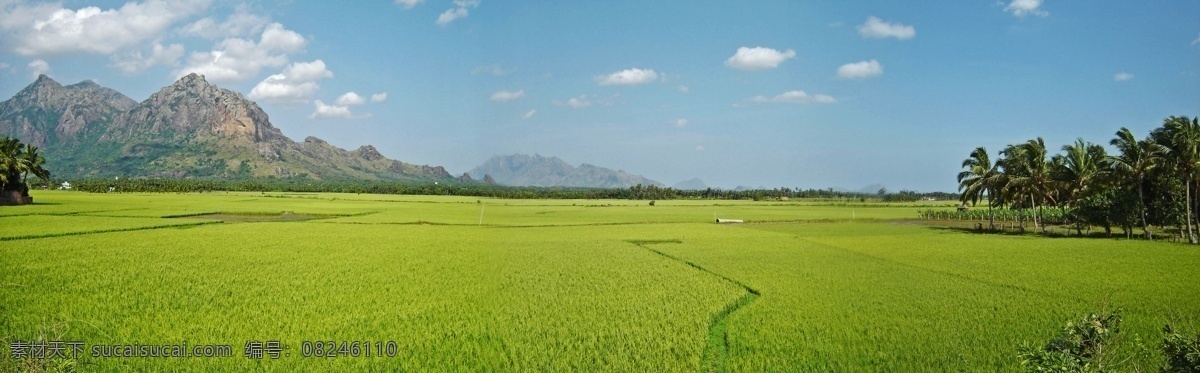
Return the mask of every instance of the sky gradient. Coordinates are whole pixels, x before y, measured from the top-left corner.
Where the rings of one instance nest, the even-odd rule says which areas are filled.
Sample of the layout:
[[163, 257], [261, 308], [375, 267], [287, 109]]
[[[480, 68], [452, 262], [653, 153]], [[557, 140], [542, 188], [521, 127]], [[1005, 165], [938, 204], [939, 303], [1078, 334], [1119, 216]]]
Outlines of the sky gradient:
[[1007, 144], [1042, 136], [1053, 151], [1079, 137], [1104, 145], [1121, 126], [1143, 136], [1169, 115], [1200, 116], [1200, 0], [1142, 2], [1029, 0], [892, 2], [738, 1], [601, 1], [391, 0], [343, 2], [311, 1], [88, 1], [38, 2], [0, 0], [0, 96], [7, 99], [43, 72], [65, 85], [90, 78], [140, 101], [188, 72], [202, 72], [211, 83], [248, 95], [267, 111], [273, 124], [294, 140], [313, 135], [349, 150], [370, 143], [388, 157], [411, 163], [441, 165], [457, 176], [496, 154], [533, 153], [629, 171], [669, 184], [697, 176], [715, 187], [751, 186], [856, 189], [880, 183], [892, 190], [954, 191], [960, 163], [974, 147], [985, 146], [994, 153]]

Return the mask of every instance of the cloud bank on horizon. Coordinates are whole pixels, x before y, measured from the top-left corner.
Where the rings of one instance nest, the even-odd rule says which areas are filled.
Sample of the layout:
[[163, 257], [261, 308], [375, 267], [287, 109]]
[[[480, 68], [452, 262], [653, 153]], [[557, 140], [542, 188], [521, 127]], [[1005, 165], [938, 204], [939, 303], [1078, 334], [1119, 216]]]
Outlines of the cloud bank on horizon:
[[[12, 94], [39, 73], [98, 81], [142, 97], [173, 79], [194, 72], [265, 105], [281, 129], [322, 135], [348, 147], [371, 142], [394, 157], [464, 169], [494, 153], [537, 152], [628, 169], [664, 180], [701, 177], [713, 184], [847, 186], [887, 182], [892, 189], [952, 190], [956, 162], [974, 145], [994, 148], [1032, 136], [1092, 136], [1101, 144], [1112, 126], [1153, 126], [1151, 119], [1192, 110], [1200, 95], [1200, 19], [1159, 22], [1178, 14], [1200, 14], [1198, 2], [1076, 4], [1062, 1], [1008, 0], [993, 4], [964, 4], [948, 0], [907, 7], [880, 0], [857, 5], [769, 2], [751, 7], [728, 4], [614, 2], [573, 4], [468, 0], [376, 0], [352, 4], [224, 2], [208, 0], [95, 1], [84, 5], [0, 0], [0, 90]], [[477, 150], [447, 152], [452, 144], [477, 143]], [[958, 117], [985, 117], [968, 127]], [[329, 23], [328, 18], [355, 19], [353, 23]], [[1046, 131], [1036, 123], [1057, 123]]]

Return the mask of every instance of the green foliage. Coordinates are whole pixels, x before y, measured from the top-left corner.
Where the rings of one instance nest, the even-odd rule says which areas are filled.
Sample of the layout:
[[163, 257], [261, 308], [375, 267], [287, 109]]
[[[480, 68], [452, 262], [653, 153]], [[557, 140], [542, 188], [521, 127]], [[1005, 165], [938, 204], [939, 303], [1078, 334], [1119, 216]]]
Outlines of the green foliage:
[[1073, 210], [1047, 209], [1040, 210], [999, 208], [991, 210], [976, 209], [956, 210], [927, 208], [917, 211], [918, 218], [933, 220], [953, 220], [984, 221], [994, 217], [995, 221], [1006, 222], [1031, 220], [1035, 216], [1041, 221], [1051, 224], [1065, 224], [1069, 222], [1069, 217]]
[[28, 196], [28, 189], [27, 181], [30, 174], [44, 180], [50, 178], [50, 173], [43, 168], [46, 161], [38, 147], [21, 143], [18, 139], [7, 137], [0, 137], [0, 191], [18, 191], [24, 196]]
[[[963, 170], [957, 177], [962, 203], [975, 205], [986, 195], [990, 207], [1006, 207], [1010, 210], [1037, 210], [1030, 213], [999, 212], [1022, 219], [1029, 218], [1035, 226], [1044, 223], [1070, 225], [1080, 233], [1087, 226], [1101, 225], [1110, 234], [1113, 226], [1120, 226], [1128, 232], [1132, 226], [1141, 226], [1147, 240], [1152, 238], [1150, 227], [1175, 227], [1192, 243], [1200, 240], [1200, 119], [1171, 116], [1145, 138], [1140, 140], [1127, 128], [1121, 128], [1109, 143], [1118, 150], [1110, 156], [1104, 147], [1081, 139], [1062, 147], [1062, 153], [1049, 155], [1042, 137], [1006, 146], [1000, 153], [1001, 159], [992, 164], [984, 147], [975, 148], [962, 163]], [[934, 214], [920, 213], [923, 218], [979, 218], [978, 214], [938, 212]], [[1060, 216], [1046, 216], [1045, 210], [1061, 210]]]
[[1195, 332], [1190, 335], [1182, 331], [1178, 327], [1168, 323], [1163, 330], [1164, 335], [1163, 339], [1162, 352], [1165, 358], [1164, 364], [1162, 368], [1162, 372], [1181, 373], [1191, 373], [1200, 372], [1200, 332]]
[[1122, 319], [1120, 309], [1112, 311], [1089, 314], [1076, 321], [1068, 321], [1056, 337], [1042, 347], [1027, 345], [1021, 347], [1018, 354], [1023, 367], [1029, 372], [1101, 372], [1112, 368], [1112, 354], [1110, 342], [1119, 332]]
[[[174, 193], [226, 191], [287, 192], [314, 192], [470, 196], [516, 199], [546, 198], [551, 199], [615, 199], [648, 200], [698, 199], [713, 200], [751, 200], [760, 201], [790, 199], [831, 199], [844, 202], [851, 199], [859, 199], [860, 194], [823, 189], [799, 189], [785, 188], [750, 190], [724, 190], [720, 189], [688, 190], [638, 185], [628, 188], [528, 187], [503, 186], [474, 182], [440, 181], [436, 184], [428, 180], [387, 180], [330, 179], [316, 180], [302, 176], [290, 178], [254, 178], [158, 179], [138, 178], [70, 180], [77, 190], [92, 192], [108, 192], [111, 186], [115, 192], [167, 192]], [[905, 190], [882, 198], [885, 202], [913, 202], [925, 197], [934, 197], [944, 201], [956, 199], [957, 195], [942, 193], [919, 193]], [[221, 174], [231, 173], [221, 164], [206, 163], [209, 171]], [[249, 172], [247, 163], [243, 162], [234, 175], [243, 175]]]

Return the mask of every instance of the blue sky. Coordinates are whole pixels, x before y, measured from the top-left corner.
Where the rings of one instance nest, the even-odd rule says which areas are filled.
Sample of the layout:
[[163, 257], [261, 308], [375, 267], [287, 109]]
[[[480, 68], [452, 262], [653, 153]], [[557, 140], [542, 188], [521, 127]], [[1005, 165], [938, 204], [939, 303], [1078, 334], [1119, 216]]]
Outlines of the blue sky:
[[495, 154], [534, 153], [625, 170], [670, 184], [696, 176], [719, 187], [753, 186], [856, 189], [872, 184], [925, 191], [953, 191], [960, 161], [977, 145], [996, 151], [1007, 144], [1041, 136], [1055, 149], [1079, 137], [1103, 144], [1123, 125], [1143, 135], [1169, 115], [1200, 116], [1200, 0], [1156, 1], [893, 1], [603, 1], [391, 0], [343, 2], [313, 1], [90, 1], [36, 2], [0, 0], [0, 97], [11, 97], [42, 71], [65, 85], [90, 78], [140, 101], [187, 72], [200, 72], [218, 86], [238, 91], [257, 101], [285, 134], [297, 140], [313, 135], [349, 150], [370, 143], [388, 157], [412, 163], [440, 165], [459, 175]]

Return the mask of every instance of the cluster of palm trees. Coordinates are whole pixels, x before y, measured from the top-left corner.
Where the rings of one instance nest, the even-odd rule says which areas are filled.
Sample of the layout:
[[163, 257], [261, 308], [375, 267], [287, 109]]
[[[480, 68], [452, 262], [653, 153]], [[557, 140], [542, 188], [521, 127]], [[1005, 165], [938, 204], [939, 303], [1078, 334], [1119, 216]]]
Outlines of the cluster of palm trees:
[[1042, 138], [1009, 145], [999, 152], [1000, 159], [992, 162], [985, 147], [976, 148], [962, 164], [964, 170], [957, 176], [962, 203], [974, 205], [985, 199], [988, 203], [990, 229], [995, 229], [993, 207], [1034, 210], [1030, 215], [1036, 229], [1047, 232], [1036, 211], [1051, 208], [1060, 209], [1081, 235], [1084, 226], [1102, 226], [1111, 234], [1111, 226], [1121, 226], [1129, 236], [1133, 226], [1140, 226], [1147, 240], [1153, 238], [1150, 226], [1179, 227], [1179, 234], [1194, 244], [1200, 237], [1200, 224], [1194, 224], [1200, 205], [1200, 121], [1196, 118], [1170, 116], [1144, 139], [1138, 139], [1126, 128], [1121, 128], [1109, 143], [1116, 151], [1110, 155], [1104, 146], [1079, 139], [1073, 143], [1062, 147], [1062, 153], [1050, 155]]
[[17, 138], [0, 137], [0, 191], [19, 191], [22, 196], [28, 196], [28, 189], [27, 182], [30, 175], [45, 180], [49, 180], [50, 174], [44, 167], [46, 160], [41, 154], [38, 147], [27, 144], [22, 144]]

